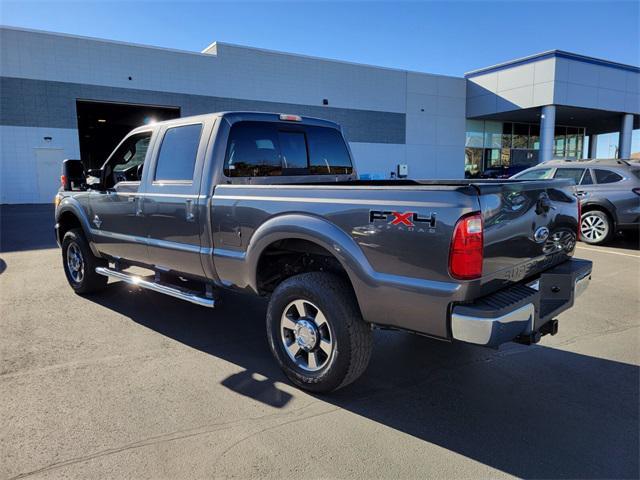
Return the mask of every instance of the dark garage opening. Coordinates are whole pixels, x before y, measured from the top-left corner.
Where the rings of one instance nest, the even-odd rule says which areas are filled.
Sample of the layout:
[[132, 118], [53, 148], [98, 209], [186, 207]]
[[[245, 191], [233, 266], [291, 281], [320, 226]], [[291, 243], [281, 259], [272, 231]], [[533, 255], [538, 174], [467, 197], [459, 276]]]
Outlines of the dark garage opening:
[[86, 168], [99, 168], [126, 134], [134, 128], [146, 124], [180, 117], [180, 109], [176, 107], [171, 107], [77, 100], [76, 105], [81, 159]]

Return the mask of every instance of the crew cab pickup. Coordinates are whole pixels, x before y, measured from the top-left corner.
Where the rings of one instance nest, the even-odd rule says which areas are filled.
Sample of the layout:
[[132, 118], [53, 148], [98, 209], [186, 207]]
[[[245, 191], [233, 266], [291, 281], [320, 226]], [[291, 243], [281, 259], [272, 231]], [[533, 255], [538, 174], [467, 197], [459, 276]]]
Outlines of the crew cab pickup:
[[[234, 289], [269, 298], [266, 323], [269, 346], [286, 375], [299, 387], [318, 392], [335, 390], [352, 382], [365, 370], [371, 353], [373, 327], [404, 330], [450, 342], [459, 341], [492, 347], [513, 341], [530, 344], [558, 330], [557, 314], [571, 307], [590, 281], [592, 262], [573, 258], [577, 237], [579, 206], [571, 180], [521, 180], [358, 181], [349, 148], [337, 123], [285, 114], [228, 112], [178, 119], [140, 127], [127, 134], [101, 168], [85, 171], [80, 160], [65, 160], [61, 188], [56, 198], [55, 227], [67, 280], [77, 294], [88, 294], [104, 288], [109, 277], [208, 307], [214, 307], [221, 289]], [[149, 270], [149, 276], [134, 275], [132, 266]]]

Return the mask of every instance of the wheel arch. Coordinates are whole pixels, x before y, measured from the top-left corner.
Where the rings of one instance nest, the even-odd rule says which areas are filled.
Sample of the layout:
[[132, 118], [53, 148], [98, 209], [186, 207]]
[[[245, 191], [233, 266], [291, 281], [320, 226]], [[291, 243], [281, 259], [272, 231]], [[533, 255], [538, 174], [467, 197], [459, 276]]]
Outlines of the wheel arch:
[[611, 202], [607, 200], [603, 200], [601, 201], [596, 201], [586, 202], [582, 204], [581, 209], [582, 214], [595, 210], [600, 211], [604, 213], [609, 217], [612, 222], [612, 226], [615, 231], [618, 222], [616, 210], [615, 206]]
[[[265, 257], [282, 243], [289, 246], [296, 244], [303, 247], [301, 253], [322, 254], [327, 255], [334, 259], [345, 274], [347, 279], [354, 291], [360, 305], [360, 300], [357, 287], [359, 282], [366, 281], [369, 276], [366, 270], [371, 268], [368, 261], [360, 248], [352, 238], [337, 226], [322, 218], [305, 214], [288, 214], [272, 218], [264, 223], [257, 229], [252, 237], [247, 250], [245, 259], [249, 275], [248, 282], [250, 288], [256, 292], [261, 294], [263, 272]], [[304, 246], [312, 246], [317, 250], [310, 252], [304, 250]], [[288, 277], [283, 276], [281, 281]]]
[[101, 257], [94, 243], [88, 218], [83, 209], [77, 200], [67, 196], [60, 204], [56, 211], [56, 221], [58, 241], [61, 245], [66, 232], [73, 228], [80, 228], [83, 232], [93, 254], [98, 257]]

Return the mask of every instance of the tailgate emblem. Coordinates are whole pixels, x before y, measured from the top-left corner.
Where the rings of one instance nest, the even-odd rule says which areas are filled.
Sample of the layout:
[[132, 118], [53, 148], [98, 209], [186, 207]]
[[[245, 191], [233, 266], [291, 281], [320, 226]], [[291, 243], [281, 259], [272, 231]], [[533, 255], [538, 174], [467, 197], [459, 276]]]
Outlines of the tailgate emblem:
[[548, 228], [546, 227], [538, 227], [534, 233], [534, 239], [536, 243], [544, 243], [549, 237], [550, 232]]

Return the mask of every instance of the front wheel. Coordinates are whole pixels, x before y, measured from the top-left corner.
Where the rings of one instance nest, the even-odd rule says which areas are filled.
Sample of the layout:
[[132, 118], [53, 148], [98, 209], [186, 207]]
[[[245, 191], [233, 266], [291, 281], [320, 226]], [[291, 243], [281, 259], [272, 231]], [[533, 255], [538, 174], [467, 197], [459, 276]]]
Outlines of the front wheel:
[[71, 229], [63, 236], [62, 247], [63, 266], [68, 282], [75, 292], [79, 294], [85, 294], [97, 291], [103, 289], [107, 284], [108, 279], [104, 276], [96, 273], [95, 268], [101, 266], [107, 266], [107, 262], [104, 259], [94, 256], [84, 235], [81, 229]]
[[350, 284], [336, 275], [320, 272], [311, 272], [290, 277], [279, 285], [273, 293], [267, 311], [267, 331], [270, 348], [287, 377], [300, 388], [315, 392], [329, 392], [345, 386], [357, 379], [367, 367], [372, 349], [372, 329], [362, 318]]
[[581, 238], [585, 243], [596, 245], [605, 243], [611, 235], [613, 228], [610, 220], [607, 214], [601, 211], [593, 210], [584, 213], [581, 218], [580, 226], [581, 230]]

